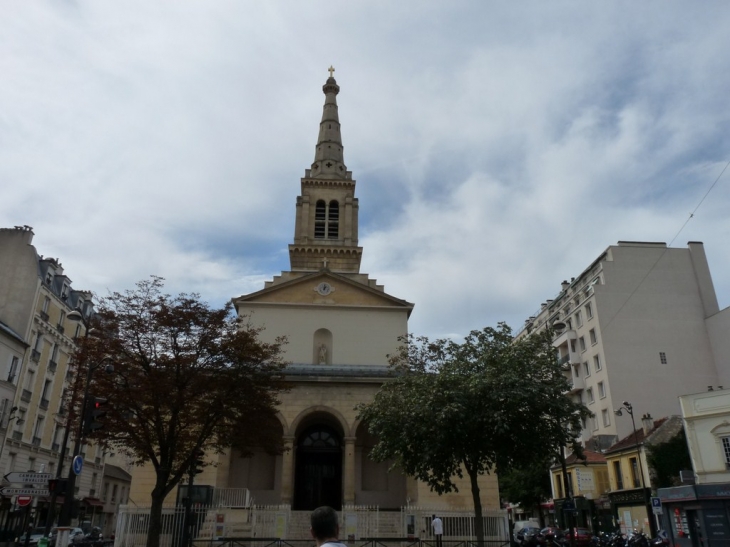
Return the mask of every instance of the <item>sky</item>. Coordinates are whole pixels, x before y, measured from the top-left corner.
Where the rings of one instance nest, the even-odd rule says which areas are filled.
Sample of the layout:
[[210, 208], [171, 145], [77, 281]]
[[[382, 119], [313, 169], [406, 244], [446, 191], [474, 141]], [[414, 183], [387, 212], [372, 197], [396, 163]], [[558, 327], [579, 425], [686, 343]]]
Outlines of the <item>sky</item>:
[[362, 270], [383, 283], [388, 293], [416, 304], [408, 326], [413, 333], [432, 337], [459, 336], [504, 320], [516, 330], [546, 301], [560, 291], [560, 281], [579, 275], [604, 249], [620, 240], [661, 241], [684, 248], [688, 241], [704, 241], [721, 308], [730, 305], [730, 168], [723, 172], [730, 159], [730, 2], [631, 2], [494, 2], [449, 0], [247, 1], [0, 0], [0, 227], [33, 226], [38, 253], [60, 259], [75, 289], [89, 289], [101, 295], [130, 288], [151, 275], [164, 276], [168, 292], [196, 292], [213, 306], [262, 288], [264, 281], [289, 268], [287, 245], [293, 241], [295, 204], [304, 170], [313, 162], [328, 66], [334, 65], [345, 160], [358, 184]]

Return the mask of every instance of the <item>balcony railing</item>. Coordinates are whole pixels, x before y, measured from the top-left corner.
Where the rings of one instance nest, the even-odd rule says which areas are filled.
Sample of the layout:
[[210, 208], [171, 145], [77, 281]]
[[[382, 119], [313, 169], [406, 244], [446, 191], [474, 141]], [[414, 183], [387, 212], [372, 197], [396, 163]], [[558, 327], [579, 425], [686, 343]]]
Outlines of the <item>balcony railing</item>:
[[558, 365], [563, 365], [570, 362], [570, 354], [567, 354], [563, 356], [558, 358]]
[[45, 321], [47, 322], [49, 320], [49, 316], [47, 312], [43, 311], [41, 311], [40, 314], [41, 318]]
[[32, 392], [26, 389], [23, 389], [21, 393], [21, 400], [24, 402], [31, 402]]
[[71, 381], [73, 377], [73, 372], [70, 370], [68, 370], [65, 376], [65, 380], [67, 381]]
[[41, 356], [40, 352], [34, 349], [31, 353], [31, 360], [32, 360], [37, 363], [39, 362]]
[[252, 501], [249, 489], [243, 488], [215, 488], [213, 494], [213, 503], [222, 507], [249, 507]]
[[55, 442], [53, 443], [52, 444], [52, 451], [58, 452], [60, 449], [60, 444], [56, 442]]
[[53, 373], [55, 373], [57, 369], [57, 362], [53, 360], [50, 360], [48, 363], [47, 368], [48, 372]]
[[47, 399], [42, 398], [40, 401], [39, 405], [41, 409], [47, 410], [49, 406], [49, 400]]
[[13, 431], [12, 436], [13, 439], [19, 441], [21, 441], [23, 436], [22, 431]]
[[58, 411], [58, 415], [61, 416], [65, 416], [67, 412], [65, 406], [61, 406]]
[[97, 457], [99, 456], [95, 457], [95, 464], [99, 465], [100, 463], [101, 465], [101, 457]]
[[573, 375], [571, 382], [571, 387], [569, 393], [575, 393], [584, 389], [585, 387], [585, 383], [583, 378], [578, 376]]
[[32, 436], [32, 442], [30, 443], [34, 446], [40, 446], [41, 440], [41, 438], [39, 437], [34, 436], [33, 438]]
[[57, 330], [62, 334], [64, 333], [65, 329], [63, 325], [59, 323], [57, 326]]

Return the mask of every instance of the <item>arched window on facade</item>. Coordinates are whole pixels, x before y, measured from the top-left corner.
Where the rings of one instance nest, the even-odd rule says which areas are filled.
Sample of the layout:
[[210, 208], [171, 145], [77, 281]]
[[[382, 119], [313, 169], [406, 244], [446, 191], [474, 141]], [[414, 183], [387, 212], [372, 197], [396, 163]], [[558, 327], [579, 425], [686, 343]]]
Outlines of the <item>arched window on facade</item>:
[[314, 237], [318, 239], [337, 239], [339, 232], [339, 206], [338, 202], [334, 200], [330, 201], [329, 207], [323, 199], [316, 202], [315, 214], [314, 233]]

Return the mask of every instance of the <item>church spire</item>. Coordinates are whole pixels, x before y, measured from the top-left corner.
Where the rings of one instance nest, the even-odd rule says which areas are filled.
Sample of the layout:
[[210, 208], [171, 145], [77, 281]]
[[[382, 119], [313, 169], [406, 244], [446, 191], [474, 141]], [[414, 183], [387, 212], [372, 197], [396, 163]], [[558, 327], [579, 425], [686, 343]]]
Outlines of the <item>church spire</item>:
[[341, 273], [354, 274], [359, 272], [362, 250], [358, 245], [358, 201], [354, 194], [356, 184], [344, 163], [340, 127], [336, 97], [340, 89], [333, 76], [334, 68], [330, 67], [330, 75], [323, 87], [325, 101], [314, 161], [301, 180], [301, 195], [297, 198], [294, 242], [289, 248], [291, 268], [296, 271], [316, 271], [323, 269]]
[[331, 65], [329, 69], [330, 75], [323, 87], [323, 92], [326, 96], [319, 132], [314, 161], [311, 167], [309, 176], [326, 179], [347, 179], [347, 169], [344, 163], [342, 142], [336, 97], [340, 90], [333, 75], [334, 69]]

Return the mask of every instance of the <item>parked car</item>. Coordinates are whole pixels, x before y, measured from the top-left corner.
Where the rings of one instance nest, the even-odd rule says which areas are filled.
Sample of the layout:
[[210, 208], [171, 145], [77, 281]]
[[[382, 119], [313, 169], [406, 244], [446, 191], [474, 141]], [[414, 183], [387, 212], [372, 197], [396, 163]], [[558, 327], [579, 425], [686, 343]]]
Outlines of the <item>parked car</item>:
[[[30, 530], [30, 536], [28, 542], [29, 546], [37, 547], [39, 541], [45, 534], [45, 527], [37, 527]], [[27, 533], [24, 533], [16, 539], [16, 547], [24, 547], [26, 543], [26, 537]], [[52, 547], [52, 542], [55, 543], [53, 540], [53, 532], [51, 532], [51, 541], [49, 541], [49, 547]]]
[[[576, 547], [589, 547], [591, 543], [593, 536], [592, 532], [588, 528], [577, 527], [572, 530], [574, 530], [574, 542]], [[566, 529], [564, 533], [567, 538], [570, 534], [570, 529]]]
[[516, 540], [518, 544], [523, 547], [533, 547], [537, 545], [537, 536], [540, 532], [540, 528], [538, 527], [529, 526], [522, 529], [517, 533]]
[[544, 547], [547, 546], [553, 545], [556, 543], [562, 543], [565, 536], [564, 532], [560, 528], [554, 527], [547, 527], [542, 529], [536, 537], [538, 544]]
[[517, 538], [518, 533], [524, 528], [529, 527], [539, 527], [538, 521], [530, 519], [532, 520], [520, 520], [514, 522], [513, 533], [513, 539], [518, 543], [520, 542]]

